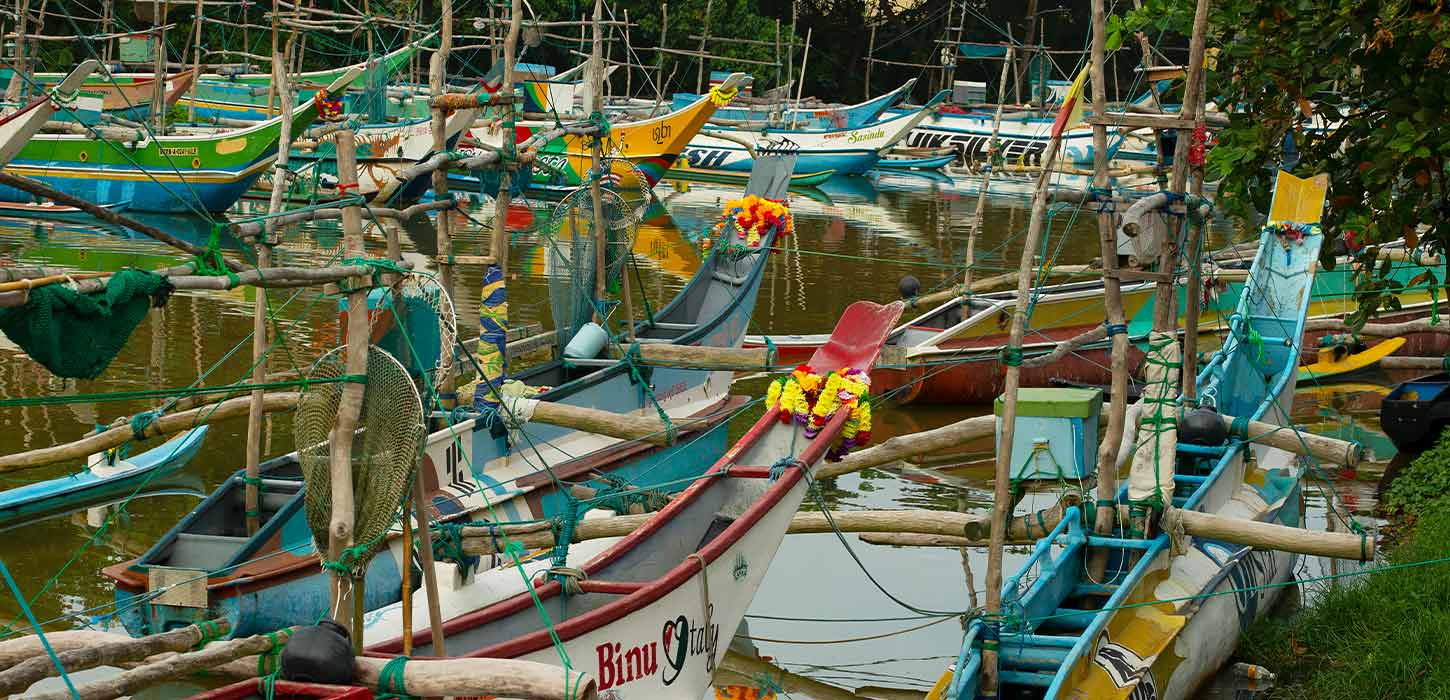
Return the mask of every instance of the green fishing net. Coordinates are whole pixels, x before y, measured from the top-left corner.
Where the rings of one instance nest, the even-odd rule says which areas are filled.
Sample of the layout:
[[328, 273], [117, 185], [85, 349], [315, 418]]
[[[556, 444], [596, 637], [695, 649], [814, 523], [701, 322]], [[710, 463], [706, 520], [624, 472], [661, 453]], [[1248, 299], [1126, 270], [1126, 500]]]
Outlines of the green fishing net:
[[0, 330], [31, 357], [59, 377], [93, 379], [102, 374], [152, 307], [164, 304], [172, 289], [166, 278], [142, 270], [126, 269], [110, 277], [104, 290], [93, 294], [81, 294], [60, 283], [30, 289], [28, 304], [0, 310]]

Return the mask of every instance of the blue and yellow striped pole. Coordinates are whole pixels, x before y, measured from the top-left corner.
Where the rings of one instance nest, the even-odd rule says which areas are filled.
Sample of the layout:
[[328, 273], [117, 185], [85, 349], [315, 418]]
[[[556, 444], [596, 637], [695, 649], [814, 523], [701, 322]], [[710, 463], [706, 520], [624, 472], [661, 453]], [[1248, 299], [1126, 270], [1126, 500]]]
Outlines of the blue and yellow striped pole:
[[498, 264], [492, 264], [486, 269], [482, 285], [480, 309], [480, 335], [477, 347], [477, 359], [480, 370], [480, 377], [474, 393], [474, 408], [497, 407], [493, 390], [504, 378], [506, 371], [506, 349], [508, 325], [508, 311], [507, 290], [503, 270]]

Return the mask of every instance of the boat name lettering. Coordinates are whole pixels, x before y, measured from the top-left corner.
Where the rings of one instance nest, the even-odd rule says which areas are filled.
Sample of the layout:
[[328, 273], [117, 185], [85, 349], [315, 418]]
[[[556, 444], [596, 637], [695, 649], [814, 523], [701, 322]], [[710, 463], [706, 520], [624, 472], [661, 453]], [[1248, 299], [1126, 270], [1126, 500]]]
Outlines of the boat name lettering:
[[[691, 657], [705, 655], [705, 672], [713, 675], [719, 632], [718, 624], [695, 624], [685, 615], [680, 615], [664, 623], [660, 640], [627, 647], [618, 642], [606, 642], [596, 646], [597, 665], [596, 678], [601, 695], [612, 688], [656, 676], [667, 686], [676, 681]], [[662, 671], [658, 662], [662, 645], [666, 669]], [[707, 621], [713, 614], [713, 604], [707, 610]]]
[[[967, 162], [984, 162], [989, 158], [987, 153], [990, 142], [990, 136], [945, 133], [918, 129], [911, 132], [906, 139], [906, 146], [912, 148], [926, 148], [933, 149], [947, 147], [954, 149], [960, 158]], [[1022, 163], [1030, 165], [1040, 165], [1048, 142], [1044, 139], [1025, 139], [999, 136], [999, 147], [1003, 160], [1009, 163]]]
[[855, 143], [875, 139], [881, 139], [885, 137], [885, 131], [879, 128], [867, 131], [851, 131], [847, 139], [849, 143]]
[[703, 168], [715, 168], [722, 167], [729, 155], [729, 151], [722, 149], [711, 149], [691, 148], [686, 151], [685, 156], [689, 163], [690, 167]]
[[655, 144], [662, 144], [665, 140], [670, 138], [672, 134], [672, 129], [670, 124], [661, 124], [654, 127], [651, 131], [651, 138]]
[[568, 157], [565, 155], [554, 154], [548, 155], [542, 154], [537, 156], [537, 160], [542, 162], [548, 169], [562, 171], [568, 169]]
[[179, 147], [166, 147], [164, 146], [160, 148], [163, 155], [170, 156], [195, 156], [199, 155], [199, 149], [197, 146]]
[[685, 382], [677, 382], [663, 391], [656, 394], [656, 400], [662, 402], [679, 395], [685, 392], [689, 388]]

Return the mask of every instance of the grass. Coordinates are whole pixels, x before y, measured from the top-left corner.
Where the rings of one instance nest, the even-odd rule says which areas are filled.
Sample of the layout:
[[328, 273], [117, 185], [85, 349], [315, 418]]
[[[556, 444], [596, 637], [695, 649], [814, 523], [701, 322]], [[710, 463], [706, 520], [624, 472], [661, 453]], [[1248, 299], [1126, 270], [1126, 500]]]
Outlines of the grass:
[[[1241, 641], [1238, 658], [1265, 666], [1279, 675], [1277, 685], [1264, 696], [1270, 700], [1394, 700], [1450, 698], [1450, 561], [1342, 579], [1336, 585], [1322, 584], [1312, 605], [1289, 620], [1265, 619], [1252, 626]], [[1384, 508], [1399, 521], [1399, 541], [1388, 551], [1388, 565], [1401, 565], [1450, 557], [1450, 438], [1443, 438], [1435, 448], [1423, 454], [1397, 478], [1384, 498]]]

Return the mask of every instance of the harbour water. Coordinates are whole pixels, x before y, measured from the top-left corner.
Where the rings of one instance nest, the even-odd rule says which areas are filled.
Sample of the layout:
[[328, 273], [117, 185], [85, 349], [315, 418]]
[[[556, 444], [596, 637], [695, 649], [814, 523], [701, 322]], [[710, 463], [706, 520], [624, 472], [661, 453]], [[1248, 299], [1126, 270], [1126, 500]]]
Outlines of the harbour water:
[[[872, 686], [927, 690], [955, 658], [962, 632], [959, 614], [984, 600], [985, 550], [886, 548], [861, 543], [853, 534], [788, 536], [757, 597], [739, 639], [787, 670], [846, 688]], [[819, 189], [792, 195], [795, 232], [769, 262], [751, 332], [773, 334], [826, 331], [852, 299], [894, 300], [901, 277], [915, 275], [926, 292], [957, 280], [975, 203], [975, 192], [967, 185], [908, 174], [832, 179]], [[141, 325], [102, 379], [94, 381], [57, 380], [0, 336], [0, 401], [58, 395], [77, 397], [70, 404], [0, 408], [0, 453], [12, 453], [76, 439], [97, 425], [155, 407], [154, 400], [100, 401], [103, 393], [186, 386], [204, 376], [211, 386], [244, 380], [251, 359], [252, 291], [179, 293]], [[214, 425], [202, 451], [181, 473], [147, 483], [122, 506], [84, 509], [10, 527], [0, 538], [0, 558], [15, 575], [36, 616], [51, 630], [106, 624], [113, 593], [99, 569], [138, 556], [218, 483], [242, 465], [245, 420]], [[987, 514], [991, 495], [991, 444], [983, 441], [946, 463], [871, 470], [820, 484], [820, 503], [831, 508], [925, 508]], [[1353, 474], [1330, 470], [1304, 488], [1308, 527], [1326, 528], [1328, 499], [1336, 499], [1364, 518], [1373, 508], [1377, 475], [1391, 455], [1377, 429], [1377, 407], [1388, 377], [1337, 387], [1301, 387], [1293, 418], [1321, 433], [1356, 438], [1376, 452], [1374, 463]], [[656, 309], [682, 288], [702, 256], [698, 241], [737, 189], [723, 186], [664, 186], [656, 191], [662, 203], [646, 211], [634, 242], [643, 294]], [[77, 222], [0, 219], [0, 256], [17, 263], [59, 265], [80, 271], [166, 265], [182, 260], [174, 251], [138, 235]], [[270, 298], [286, 340], [272, 356], [272, 371], [300, 368], [341, 341], [335, 300], [310, 290]], [[543, 231], [521, 231], [513, 240], [509, 286], [511, 320], [550, 323]], [[980, 276], [1017, 268], [1027, 216], [1026, 199], [1012, 195], [990, 198], [977, 248]], [[1089, 262], [1099, 251], [1094, 216], [1064, 205], [1051, 214], [1052, 234], [1041, 256], [1058, 264]], [[990, 411], [990, 406], [885, 406], [877, 409], [875, 439], [926, 429]], [[331, 221], [289, 232], [277, 252], [281, 261], [315, 265], [339, 257], [340, 232]], [[457, 301], [460, 338], [476, 335], [481, 268], [459, 267]], [[460, 255], [486, 253], [485, 209], [452, 213]], [[404, 255], [424, 267], [436, 253], [430, 225], [408, 228]], [[205, 245], [213, 228], [208, 221], [166, 218], [147, 222]], [[16, 599], [0, 593], [0, 638], [28, 632]], [[289, 418], [269, 419], [263, 457], [291, 450]], [[80, 463], [0, 475], [0, 488], [74, 472]], [[1306, 559], [1299, 572], [1308, 578], [1349, 568], [1348, 564]], [[737, 394], [761, 395], [767, 380], [757, 377], [736, 382]], [[1245, 697], [1231, 684], [1206, 690], [1205, 698]], [[382, 239], [373, 237], [368, 251], [382, 255]], [[1024, 554], [1010, 550], [1007, 570]], [[736, 434], [754, 416], [737, 419]]]

